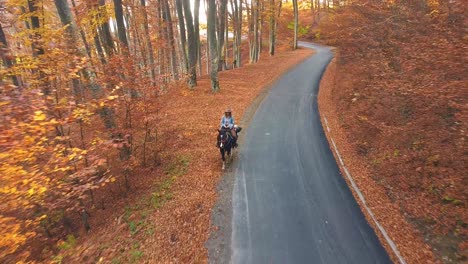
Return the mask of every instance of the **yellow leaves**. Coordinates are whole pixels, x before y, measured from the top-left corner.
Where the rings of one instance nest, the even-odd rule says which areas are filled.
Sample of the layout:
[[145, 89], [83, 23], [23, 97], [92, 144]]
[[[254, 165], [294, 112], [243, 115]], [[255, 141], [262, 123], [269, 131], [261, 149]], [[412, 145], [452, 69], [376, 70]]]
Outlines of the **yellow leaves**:
[[80, 120], [85, 123], [89, 123], [90, 119], [94, 114], [94, 113], [84, 108], [75, 108], [72, 112], [72, 118]]
[[16, 251], [16, 249], [25, 243], [27, 239], [27, 234], [23, 234], [21, 231], [21, 226], [17, 219], [10, 217], [0, 217], [0, 247], [2, 250], [2, 255], [7, 255], [12, 253]]
[[366, 121], [369, 119], [365, 116], [358, 115], [358, 119], [361, 121]]
[[45, 113], [41, 112], [43, 111], [37, 110], [39, 111], [35, 111], [34, 114], [34, 120], [37, 121], [42, 121], [46, 119], [46, 117]]

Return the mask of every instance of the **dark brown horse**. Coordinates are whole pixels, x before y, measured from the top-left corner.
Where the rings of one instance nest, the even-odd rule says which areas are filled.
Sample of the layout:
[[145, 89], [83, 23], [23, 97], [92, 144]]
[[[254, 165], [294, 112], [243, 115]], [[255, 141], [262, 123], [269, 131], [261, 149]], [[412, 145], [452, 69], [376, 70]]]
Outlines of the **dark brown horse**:
[[[230, 129], [228, 128], [222, 128], [218, 130], [217, 142], [217, 146], [220, 150], [221, 157], [223, 162], [223, 168], [222, 166], [223, 171], [225, 169], [226, 153], [230, 157], [232, 156], [232, 152], [233, 148], [237, 146], [236, 141], [237, 143], [237, 138], [235, 138], [232, 134]], [[236, 134], [241, 131], [241, 127], [236, 127]]]

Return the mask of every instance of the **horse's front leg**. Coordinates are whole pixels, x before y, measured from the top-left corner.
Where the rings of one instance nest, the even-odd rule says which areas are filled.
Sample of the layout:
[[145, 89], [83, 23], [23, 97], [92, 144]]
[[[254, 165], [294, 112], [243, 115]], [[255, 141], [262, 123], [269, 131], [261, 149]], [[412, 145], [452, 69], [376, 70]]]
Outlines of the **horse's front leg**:
[[222, 167], [223, 171], [225, 168], [225, 152], [224, 148], [220, 148], [220, 151], [223, 164]]

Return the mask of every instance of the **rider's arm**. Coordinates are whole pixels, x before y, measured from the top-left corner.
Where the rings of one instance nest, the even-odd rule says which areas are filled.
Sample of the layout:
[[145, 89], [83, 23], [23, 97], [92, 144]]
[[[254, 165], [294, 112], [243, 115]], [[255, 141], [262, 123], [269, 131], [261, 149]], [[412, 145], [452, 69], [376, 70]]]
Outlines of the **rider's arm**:
[[220, 124], [220, 128], [221, 127], [223, 126], [225, 117], [223, 116], [222, 116]]

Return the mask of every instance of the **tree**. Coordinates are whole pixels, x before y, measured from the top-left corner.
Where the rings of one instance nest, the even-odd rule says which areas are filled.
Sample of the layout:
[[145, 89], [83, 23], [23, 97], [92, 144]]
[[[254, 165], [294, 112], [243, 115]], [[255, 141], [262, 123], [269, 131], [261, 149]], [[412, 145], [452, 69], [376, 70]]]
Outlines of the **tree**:
[[[147, 52], [146, 53], [148, 59], [148, 63], [147, 64], [150, 69], [151, 78], [153, 81], [153, 83], [155, 83], [156, 77], [155, 67], [154, 54], [153, 47], [151, 42], [149, 26], [148, 16], [146, 8], [146, 0], [140, 0], [140, 4], [142, 9], [143, 17], [143, 24], [144, 32], [146, 40], [145, 40]], [[177, 69], [175, 69], [175, 74], [177, 80]]]
[[196, 75], [197, 51], [196, 47], [197, 47], [193, 22], [192, 14], [190, 6], [190, 0], [182, 0], [183, 7], [186, 26], [187, 30], [188, 54], [188, 68], [189, 78], [188, 83], [190, 88], [194, 88], [197, 84]]
[[108, 16], [106, 7], [105, 2], [105, 0], [99, 0], [99, 9], [98, 11], [99, 17], [98, 17], [101, 23], [99, 27], [99, 31], [102, 41], [103, 45], [104, 43], [104, 48], [108, 56], [112, 56], [115, 51], [114, 42], [110, 31], [110, 27], [108, 21]]
[[239, 0], [239, 4], [237, 0], [231, 0], [231, 8], [233, 11], [233, 20], [232, 18], [233, 24], [234, 33], [233, 56], [233, 61], [234, 67], [240, 67], [241, 65], [241, 51], [242, 31], [242, 21], [243, 17], [242, 15], [243, 11], [242, 6], [242, 0]]
[[184, 71], [187, 72], [189, 67], [188, 61], [187, 48], [187, 43], [186, 31], [183, 12], [182, 0], [175, 0], [176, 6], [177, 15], [179, 24], [180, 38], [182, 50], [182, 56], [184, 68]]
[[211, 81], [211, 88], [213, 92], [217, 92], [221, 88], [219, 87], [218, 72], [218, 51], [216, 35], [216, 26], [215, 28], [216, 20], [216, 4], [215, 0], [208, 0], [208, 16], [207, 20], [208, 28], [208, 39], [210, 52], [211, 62], [211, 71], [210, 75]]
[[129, 44], [128, 42], [126, 29], [124, 19], [122, 0], [113, 0], [114, 4], [114, 8], [116, 21], [117, 24], [119, 41], [125, 46], [123, 47], [127, 49], [129, 48]]
[[[13, 62], [10, 57], [9, 54], [8, 48], [8, 44], [5, 33], [4, 33], [2, 25], [0, 23], [0, 57], [2, 57], [2, 59], [7, 68], [11, 69], [13, 66]], [[18, 77], [15, 74], [11, 73], [10, 74], [12, 81], [15, 86], [19, 86], [19, 81]]]
[[275, 9], [277, 9], [276, 5], [275, 0], [270, 0], [269, 3], [269, 53], [270, 55], [274, 55], [275, 51], [276, 39], [276, 35], [278, 20], [280, 16], [281, 13], [282, 1], [280, 0], [278, 6], [278, 10]]
[[293, 0], [293, 4], [294, 18], [294, 31], [293, 48], [294, 50], [297, 49], [298, 27], [298, 5], [297, 0]]
[[218, 55], [219, 59], [218, 64], [218, 70], [220, 71], [226, 68], [225, 58], [226, 54], [224, 52], [224, 45], [225, 47], [224, 38], [225, 32], [227, 29], [226, 17], [227, 9], [227, 0], [220, 0], [220, 6], [218, 10], [218, 17], [216, 25], [218, 26], [217, 29], [217, 37]]
[[199, 11], [200, 5], [200, 0], [195, 0], [194, 5], [194, 22], [195, 38], [196, 42], [197, 58], [197, 62], [199, 69], [200, 76], [202, 73], [201, 52], [200, 34], [199, 19], [199, 15], [200, 9]]

